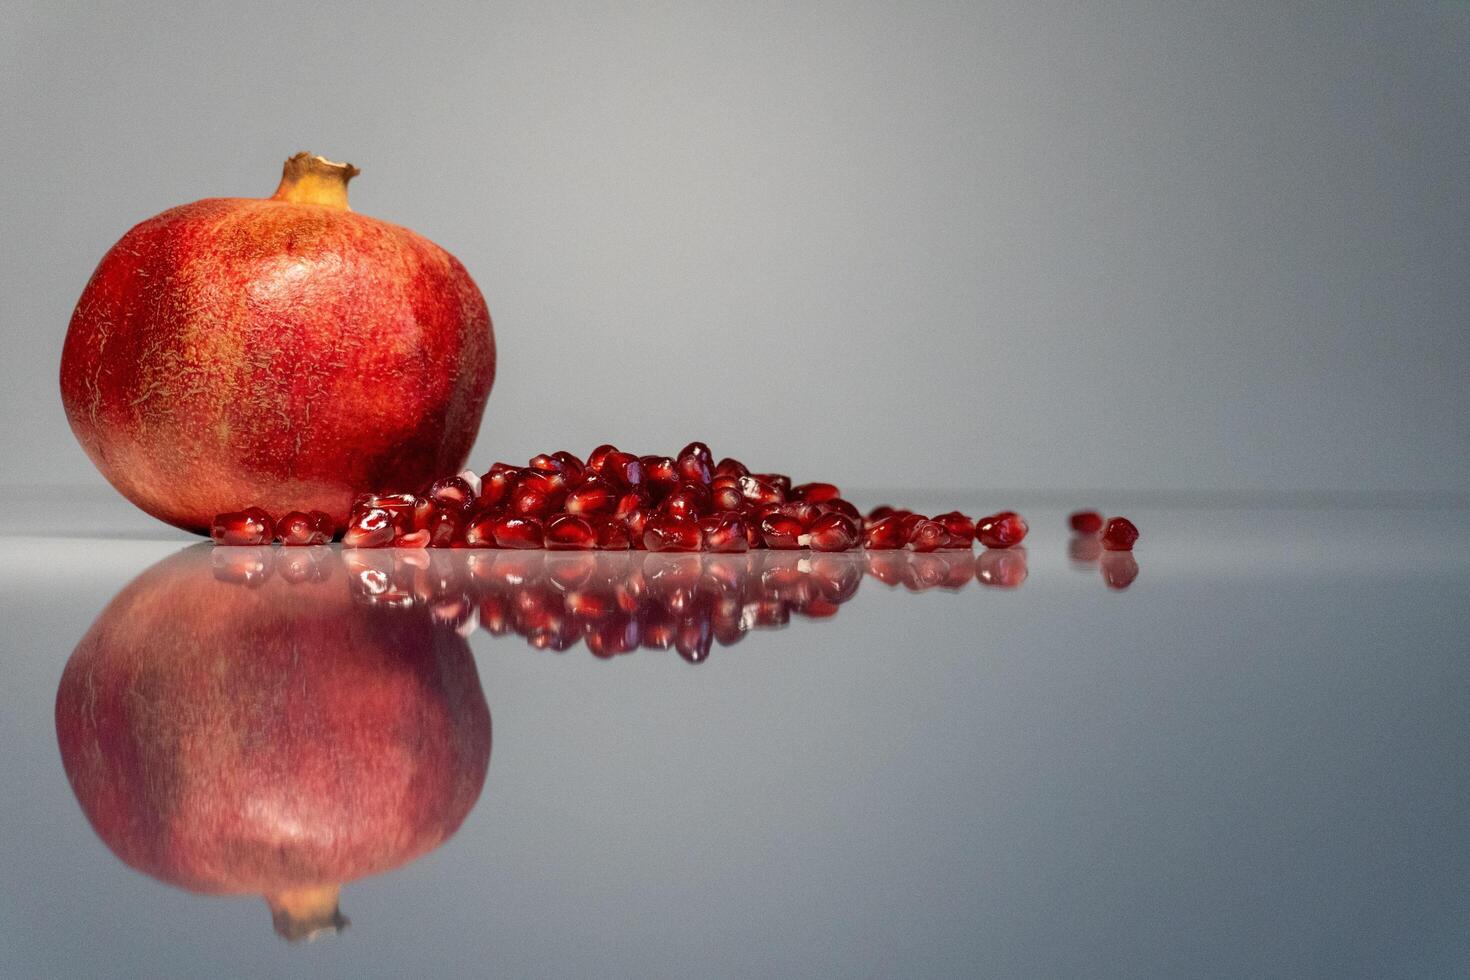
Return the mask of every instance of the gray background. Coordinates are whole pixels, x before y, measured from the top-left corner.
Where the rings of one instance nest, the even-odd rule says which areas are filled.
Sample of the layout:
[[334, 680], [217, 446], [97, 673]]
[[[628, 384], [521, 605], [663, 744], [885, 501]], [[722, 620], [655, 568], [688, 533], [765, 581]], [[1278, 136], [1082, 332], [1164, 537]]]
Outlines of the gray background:
[[304, 148], [362, 165], [353, 207], [415, 228], [457, 253], [480, 282], [496, 319], [502, 366], [474, 462], [614, 440], [641, 451], [672, 450], [695, 435], [759, 465], [864, 486], [1462, 492], [1470, 475], [1470, 316], [1470, 69], [1470, 4], [1400, 4], [597, 4], [64, 3], [0, 1], [0, 173], [1, 485], [101, 485], [67, 430], [54, 377], [70, 309], [98, 258], [135, 221], [196, 197], [270, 194], [284, 156]]

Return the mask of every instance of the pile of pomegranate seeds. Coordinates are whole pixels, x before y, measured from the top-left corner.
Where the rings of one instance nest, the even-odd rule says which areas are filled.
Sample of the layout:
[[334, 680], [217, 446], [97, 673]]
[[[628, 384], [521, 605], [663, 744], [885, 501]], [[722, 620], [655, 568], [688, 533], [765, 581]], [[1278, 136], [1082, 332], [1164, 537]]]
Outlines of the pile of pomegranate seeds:
[[[987, 548], [1010, 548], [1026, 537], [1027, 523], [1011, 510], [976, 521], [956, 511], [931, 517], [882, 505], [865, 516], [830, 482], [796, 484], [785, 474], [755, 472], [731, 457], [715, 462], [707, 445], [694, 441], [674, 456], [636, 456], [605, 444], [594, 449], [585, 461], [568, 452], [537, 455], [525, 467], [498, 462], [482, 475], [468, 471], [436, 481], [421, 493], [364, 493], [355, 500], [342, 540], [347, 548], [472, 548], [740, 553], [754, 549], [838, 552], [860, 549], [926, 552], [971, 548], [976, 538]], [[220, 544], [268, 544], [275, 536], [288, 545], [317, 543], [322, 529], [316, 515], [288, 514], [276, 523], [259, 508], [218, 516], [212, 536]]]

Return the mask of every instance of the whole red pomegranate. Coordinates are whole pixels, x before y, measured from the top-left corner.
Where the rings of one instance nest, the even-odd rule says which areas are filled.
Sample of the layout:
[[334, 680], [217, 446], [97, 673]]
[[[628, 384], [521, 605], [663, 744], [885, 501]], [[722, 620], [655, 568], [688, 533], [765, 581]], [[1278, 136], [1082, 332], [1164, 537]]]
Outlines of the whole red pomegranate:
[[412, 488], [462, 467], [475, 439], [496, 368], [491, 321], [483, 297], [462, 265], [445, 250], [408, 229], [350, 212], [346, 186], [359, 169], [302, 153], [287, 160], [279, 187], [270, 199], [209, 198], [169, 210], [132, 228], [103, 258], [77, 304], [64, 345], [60, 378], [63, 403], [73, 431], [94, 463], [120, 492], [155, 518], [205, 534], [214, 515], [254, 503], [274, 512], [322, 510], [343, 526], [355, 491]]
[[[74, 791], [95, 832], [120, 859], [139, 871], [190, 891], [212, 894], [261, 894], [269, 901], [277, 931], [293, 940], [346, 924], [338, 908], [339, 883], [386, 871], [431, 851], [454, 833], [480, 795], [491, 749], [491, 719], [468, 645], [454, 630], [434, 626], [426, 609], [354, 603], [339, 565], [324, 581], [255, 576], [249, 585], [215, 579], [207, 547], [171, 556], [140, 575], [109, 604], [76, 648], [63, 673], [56, 700], [56, 729], [62, 760]], [[261, 549], [263, 576], [269, 573], [270, 549]]]

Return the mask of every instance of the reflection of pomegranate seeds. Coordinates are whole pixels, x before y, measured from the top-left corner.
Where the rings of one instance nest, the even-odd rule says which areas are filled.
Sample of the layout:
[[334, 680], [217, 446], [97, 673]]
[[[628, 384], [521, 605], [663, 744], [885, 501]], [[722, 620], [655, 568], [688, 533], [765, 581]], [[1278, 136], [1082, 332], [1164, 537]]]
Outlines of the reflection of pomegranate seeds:
[[1028, 572], [1025, 548], [1018, 549], [988, 549], [981, 552], [976, 561], [976, 578], [982, 585], [1007, 589], [1013, 589], [1019, 587], [1027, 577]]
[[1131, 551], [1139, 536], [1139, 532], [1136, 526], [1126, 518], [1120, 517], [1113, 517], [1108, 521], [1102, 536], [1102, 544], [1104, 549], [1108, 551]]
[[1004, 511], [977, 521], [976, 539], [987, 548], [1000, 549], [1012, 547], [1020, 543], [1025, 537], [1029, 529], [1027, 523], [1019, 515], [1012, 511]]
[[1102, 577], [1109, 588], [1119, 590], [1127, 588], [1139, 575], [1139, 564], [1130, 551], [1108, 551], [1102, 555], [1099, 564]]
[[1103, 517], [1099, 512], [1091, 510], [1083, 510], [1072, 513], [1068, 518], [1070, 527], [1073, 531], [1083, 534], [1096, 534], [1103, 528]]

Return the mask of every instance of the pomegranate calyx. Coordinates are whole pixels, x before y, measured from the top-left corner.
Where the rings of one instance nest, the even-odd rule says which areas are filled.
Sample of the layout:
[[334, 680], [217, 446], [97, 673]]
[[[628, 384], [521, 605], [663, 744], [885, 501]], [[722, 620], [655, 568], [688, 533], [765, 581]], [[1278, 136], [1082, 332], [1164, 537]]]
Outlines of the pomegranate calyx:
[[285, 161], [280, 182], [271, 200], [305, 204], [315, 204], [349, 210], [347, 186], [349, 181], [361, 173], [359, 168], [349, 163], [340, 163], [303, 151], [292, 156]]

